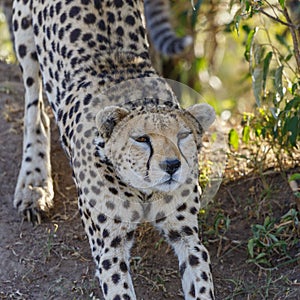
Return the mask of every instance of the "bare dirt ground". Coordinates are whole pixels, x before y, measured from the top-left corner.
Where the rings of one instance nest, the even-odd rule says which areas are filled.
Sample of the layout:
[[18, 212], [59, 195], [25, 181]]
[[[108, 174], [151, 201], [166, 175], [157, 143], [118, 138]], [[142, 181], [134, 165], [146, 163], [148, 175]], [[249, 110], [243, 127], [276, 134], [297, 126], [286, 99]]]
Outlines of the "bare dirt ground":
[[[14, 190], [21, 160], [22, 140], [23, 90], [21, 77], [17, 66], [0, 63], [0, 232], [0, 299], [102, 299], [97, 280], [94, 276], [94, 265], [91, 258], [89, 246], [77, 212], [76, 193], [71, 177], [71, 171], [66, 158], [60, 147], [56, 127], [52, 125], [52, 154], [53, 176], [55, 184], [55, 206], [40, 226], [34, 227], [21, 219], [12, 205]], [[277, 260], [274, 256], [274, 265], [281, 265], [277, 268], [259, 268], [253, 264], [247, 263], [247, 242], [251, 234], [251, 224], [262, 223], [265, 217], [269, 214], [279, 217], [295, 206], [295, 197], [283, 175], [272, 171], [264, 176], [251, 176], [222, 186], [206, 213], [200, 216], [200, 223], [203, 229], [203, 240], [211, 254], [217, 299], [300, 299], [300, 266], [299, 262], [300, 242], [288, 251], [293, 262]], [[142, 225], [136, 236], [136, 242], [132, 255], [131, 265], [138, 299], [183, 299], [177, 265], [177, 261], [171, 250], [148, 225]], [[230, 224], [226, 227], [224, 221], [230, 219]], [[299, 168], [288, 172], [300, 172]]]

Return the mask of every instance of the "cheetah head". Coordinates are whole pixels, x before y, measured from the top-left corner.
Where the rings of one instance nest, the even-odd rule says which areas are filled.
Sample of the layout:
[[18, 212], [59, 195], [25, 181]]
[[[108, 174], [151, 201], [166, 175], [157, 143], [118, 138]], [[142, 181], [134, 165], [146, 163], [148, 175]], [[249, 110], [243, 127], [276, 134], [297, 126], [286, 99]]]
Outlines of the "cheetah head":
[[215, 113], [212, 107], [207, 104], [197, 104], [185, 110], [178, 109], [174, 110], [170, 110], [158, 107], [149, 111], [143, 109], [131, 111], [115, 106], [109, 106], [97, 113], [96, 122], [99, 133], [99, 138], [96, 142], [97, 147], [100, 157], [109, 161], [113, 164], [116, 172], [123, 182], [145, 193], [149, 193], [157, 191], [162, 192], [171, 192], [186, 182], [193, 171], [198, 168], [198, 153], [201, 146], [201, 138], [203, 133], [214, 121], [215, 117]]

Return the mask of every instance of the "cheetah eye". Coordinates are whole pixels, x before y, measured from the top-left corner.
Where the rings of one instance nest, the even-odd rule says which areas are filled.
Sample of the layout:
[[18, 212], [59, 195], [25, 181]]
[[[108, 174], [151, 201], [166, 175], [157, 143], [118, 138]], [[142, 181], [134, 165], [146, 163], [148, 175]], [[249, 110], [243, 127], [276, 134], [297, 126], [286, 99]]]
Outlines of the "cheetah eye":
[[135, 139], [133, 140], [139, 143], [145, 143], [149, 144], [150, 143], [150, 139], [149, 136], [145, 135], [142, 136], [132, 137], [132, 139]]
[[192, 132], [190, 131], [184, 131], [186, 132], [181, 132], [177, 134], [177, 136], [178, 140], [182, 140], [188, 137]]

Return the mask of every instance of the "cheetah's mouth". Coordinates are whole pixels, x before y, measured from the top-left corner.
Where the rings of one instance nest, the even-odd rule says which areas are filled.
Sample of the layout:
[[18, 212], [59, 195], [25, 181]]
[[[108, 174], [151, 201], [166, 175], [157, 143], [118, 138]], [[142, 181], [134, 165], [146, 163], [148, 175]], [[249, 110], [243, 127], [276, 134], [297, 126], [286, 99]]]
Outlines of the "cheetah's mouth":
[[167, 184], [170, 185], [178, 181], [174, 180], [173, 176], [172, 178], [171, 176], [168, 180], [163, 183], [163, 184]]
[[174, 190], [178, 187], [180, 183], [177, 179], [172, 176], [171, 176], [167, 179], [162, 181], [156, 185], [156, 189], [160, 191], [167, 192], [173, 191]]

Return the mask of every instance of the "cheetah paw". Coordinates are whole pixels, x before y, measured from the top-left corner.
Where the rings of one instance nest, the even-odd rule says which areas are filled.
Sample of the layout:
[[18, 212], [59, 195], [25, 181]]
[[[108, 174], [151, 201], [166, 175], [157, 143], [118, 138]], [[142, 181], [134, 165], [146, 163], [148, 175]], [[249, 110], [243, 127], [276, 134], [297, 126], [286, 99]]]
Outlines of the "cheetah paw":
[[27, 175], [26, 180], [22, 180], [22, 178], [20, 175], [14, 197], [14, 207], [18, 209], [19, 213], [25, 215], [23, 217], [34, 224], [40, 224], [41, 222], [43, 212], [47, 211], [52, 207], [53, 203], [53, 195], [54, 197], [53, 188], [53, 183], [51, 177], [48, 177], [46, 180], [41, 178], [37, 179], [30, 183], [28, 183], [28, 177]]

